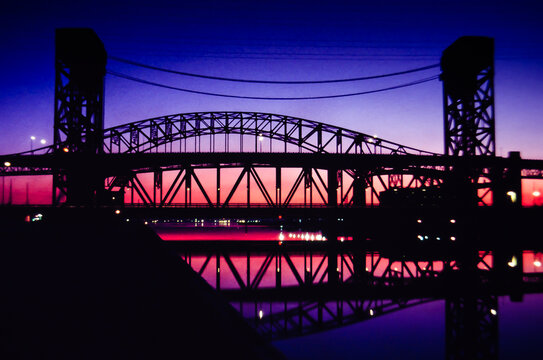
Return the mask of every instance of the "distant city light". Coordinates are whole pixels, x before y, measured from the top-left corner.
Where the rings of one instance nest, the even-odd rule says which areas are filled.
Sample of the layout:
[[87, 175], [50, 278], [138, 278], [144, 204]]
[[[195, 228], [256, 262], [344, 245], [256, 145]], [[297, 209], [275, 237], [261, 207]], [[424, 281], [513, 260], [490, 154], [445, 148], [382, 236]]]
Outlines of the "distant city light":
[[263, 311], [261, 310], [260, 309], [258, 315], [259, 319], [262, 319], [263, 317]]
[[515, 203], [517, 200], [517, 194], [513, 191], [509, 191], [506, 193], [510, 198], [511, 202]]
[[456, 237], [455, 236], [451, 236], [450, 239], [452, 241], [456, 241]]
[[494, 309], [490, 309], [490, 313], [495, 316], [496, 314], [497, 316], [497, 311]]
[[5, 167], [10, 167], [11, 165], [12, 164], [8, 161], [4, 162], [4, 164]]
[[422, 223], [422, 220], [421, 219], [417, 219], [417, 223]]
[[450, 223], [454, 223], [452, 224], [456, 223], [456, 220], [455, 219], [450, 219]]
[[121, 213], [121, 212], [118, 208], [116, 211], [115, 209], [115, 214], [117, 214], [117, 215]]
[[374, 310], [373, 309], [369, 309], [369, 314], [370, 316], [374, 316]]
[[533, 264], [537, 267], [540, 267], [542, 265], [541, 261], [537, 260], [535, 260]]
[[509, 262], [507, 263], [509, 267], [514, 268], [518, 265], [518, 264], [516, 256], [513, 256]]
[[63, 150], [63, 151], [67, 153], [68, 151], [69, 153], [69, 148], [68, 147], [64, 147]]
[[542, 194], [540, 192], [536, 190], [537, 191], [535, 191], [531, 194], [536, 197], [538, 197]]

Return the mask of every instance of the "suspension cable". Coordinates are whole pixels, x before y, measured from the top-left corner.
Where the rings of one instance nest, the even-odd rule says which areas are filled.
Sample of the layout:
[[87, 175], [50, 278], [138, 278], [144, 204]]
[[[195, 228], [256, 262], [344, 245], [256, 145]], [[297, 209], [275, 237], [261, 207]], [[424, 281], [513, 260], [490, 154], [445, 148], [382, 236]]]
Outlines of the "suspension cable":
[[196, 94], [219, 97], [256, 100], [275, 100], [280, 101], [303, 100], [329, 99], [334, 98], [350, 97], [355, 96], [376, 93], [412, 86], [424, 83], [438, 79], [440, 75], [437, 75], [425, 78], [402, 84], [389, 87], [352, 93], [317, 96], [295, 97], [265, 97], [249, 96], [235, 95], [216, 93], [195, 90], [176, 87], [158, 83], [134, 77], [124, 74], [107, 70], [107, 73], [113, 76], [140, 83], [178, 91]]
[[287, 84], [291, 85], [308, 84], [318, 84], [333, 83], [350, 82], [367, 80], [383, 78], [407, 74], [427, 70], [441, 66], [438, 64], [434, 64], [422, 67], [397, 72], [361, 77], [338, 79], [307, 81], [279, 81], [267, 80], [245, 79], [231, 78], [198, 74], [173, 70], [137, 62], [113, 56], [109, 56], [108, 59], [119, 62], [144, 68], [169, 73], [179, 75], [215, 80], [249, 83], [270, 84]]

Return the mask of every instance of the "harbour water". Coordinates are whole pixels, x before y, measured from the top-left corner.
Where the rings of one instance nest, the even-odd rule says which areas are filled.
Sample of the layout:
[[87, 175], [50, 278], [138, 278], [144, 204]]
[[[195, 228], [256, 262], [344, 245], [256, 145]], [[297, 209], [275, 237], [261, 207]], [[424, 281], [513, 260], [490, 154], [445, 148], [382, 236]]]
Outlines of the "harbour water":
[[[403, 309], [365, 321], [313, 334], [275, 341], [274, 345], [290, 359], [417, 359], [443, 359], [445, 355], [445, 300], [437, 300], [431, 302]], [[190, 221], [162, 223], [149, 223], [163, 239], [169, 241], [199, 240], [278, 241], [300, 240], [313, 241], [325, 241], [322, 232], [317, 229], [292, 226], [281, 228], [252, 220], [237, 221], [233, 220], [201, 220], [195, 219]], [[543, 352], [540, 340], [543, 333], [543, 294], [525, 294], [521, 302], [514, 302], [507, 296], [499, 296], [498, 301], [498, 349], [500, 359], [537, 359]], [[528, 251], [523, 254], [524, 273], [541, 272], [541, 254]], [[213, 286], [215, 286], [213, 273], [204, 277]], [[236, 285], [221, 280], [221, 288]], [[294, 258], [293, 262], [298, 266], [302, 262], [301, 258]], [[203, 261], [193, 257], [192, 262], [201, 265]], [[345, 238], [337, 240], [346, 241], [352, 240]]]

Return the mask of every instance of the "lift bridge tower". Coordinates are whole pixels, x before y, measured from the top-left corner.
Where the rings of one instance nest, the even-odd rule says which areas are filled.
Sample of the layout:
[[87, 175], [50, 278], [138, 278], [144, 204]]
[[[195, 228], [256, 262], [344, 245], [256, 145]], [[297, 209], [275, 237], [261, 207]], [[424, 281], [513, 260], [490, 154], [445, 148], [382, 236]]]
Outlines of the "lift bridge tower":
[[53, 178], [53, 205], [59, 205], [64, 199], [67, 205], [90, 206], [95, 205], [103, 188], [103, 180], [95, 167], [88, 160], [103, 152], [104, 79], [107, 55], [102, 42], [93, 30], [82, 28], [70, 29], [56, 29], [55, 81], [54, 140], [56, 156], [66, 159], [62, 166], [55, 167]]

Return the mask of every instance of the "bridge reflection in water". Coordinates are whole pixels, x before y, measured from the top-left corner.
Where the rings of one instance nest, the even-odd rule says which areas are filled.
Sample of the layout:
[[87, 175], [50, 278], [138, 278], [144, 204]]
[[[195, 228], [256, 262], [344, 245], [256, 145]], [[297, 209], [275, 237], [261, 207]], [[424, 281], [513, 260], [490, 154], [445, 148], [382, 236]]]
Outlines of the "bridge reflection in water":
[[[499, 250], [472, 251], [470, 258], [456, 252], [451, 238], [437, 240], [425, 235], [419, 241], [432, 249], [431, 254], [419, 246], [416, 252], [379, 245], [367, 239], [362, 242], [354, 241], [352, 236], [338, 236], [333, 249], [325, 235], [313, 226], [307, 230], [287, 225], [266, 226], [259, 224], [259, 220], [250, 221], [193, 219], [183, 223], [149, 223], [185, 261], [224, 296], [262, 336], [272, 340], [285, 339], [324, 331], [367, 320], [418, 305], [441, 299], [445, 301], [445, 330], [447, 358], [498, 358], [498, 295], [509, 295], [513, 301], [522, 301], [523, 294], [541, 292], [543, 282], [542, 253], [535, 251], [516, 251], [504, 253]], [[500, 266], [505, 260], [506, 266]]]

